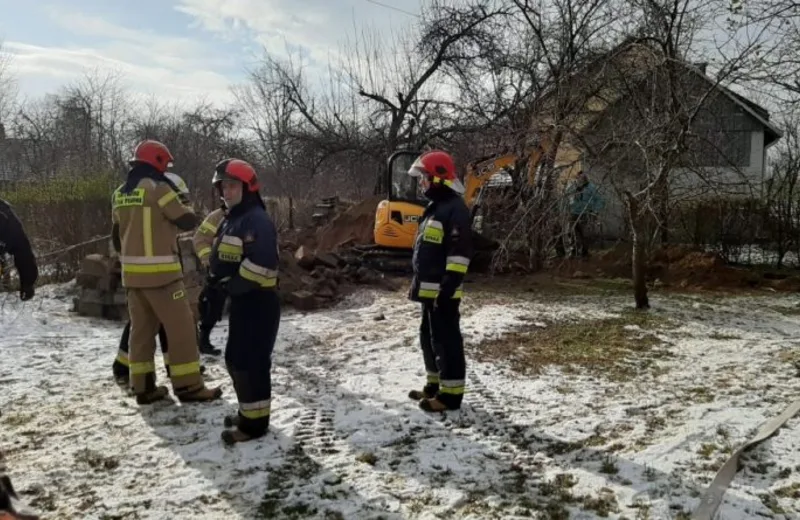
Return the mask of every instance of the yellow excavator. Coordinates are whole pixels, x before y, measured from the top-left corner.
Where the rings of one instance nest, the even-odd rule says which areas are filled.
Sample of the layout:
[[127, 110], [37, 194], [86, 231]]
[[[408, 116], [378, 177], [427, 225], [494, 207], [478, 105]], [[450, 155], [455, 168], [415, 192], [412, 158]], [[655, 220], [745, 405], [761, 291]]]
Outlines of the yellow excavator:
[[[417, 179], [408, 175], [408, 170], [421, 152], [400, 151], [395, 153], [388, 159], [387, 198], [379, 203], [376, 210], [374, 230], [374, 241], [377, 246], [394, 250], [408, 250], [412, 249], [420, 218], [428, 202], [419, 190]], [[474, 215], [488, 182], [498, 174], [514, 168], [518, 157], [513, 154], [507, 154], [496, 157], [485, 158], [468, 164], [464, 181], [465, 189], [464, 200]], [[528, 163], [527, 183], [534, 186], [539, 165], [545, 150], [540, 146], [532, 151]]]
[[[407, 271], [419, 221], [428, 202], [420, 191], [417, 179], [408, 175], [408, 170], [422, 152], [416, 151], [405, 150], [392, 153], [387, 162], [386, 175], [387, 197], [379, 203], [376, 209], [373, 234], [374, 245], [357, 247], [362, 262], [384, 271]], [[468, 164], [464, 180], [465, 190], [464, 199], [474, 218], [487, 184], [497, 174], [514, 168], [517, 158], [515, 154], [507, 154], [496, 157], [485, 158]], [[534, 184], [538, 167], [544, 152], [542, 147], [538, 146], [531, 154], [528, 163], [527, 183]], [[476, 249], [484, 252], [495, 250], [497, 243], [473, 231]]]

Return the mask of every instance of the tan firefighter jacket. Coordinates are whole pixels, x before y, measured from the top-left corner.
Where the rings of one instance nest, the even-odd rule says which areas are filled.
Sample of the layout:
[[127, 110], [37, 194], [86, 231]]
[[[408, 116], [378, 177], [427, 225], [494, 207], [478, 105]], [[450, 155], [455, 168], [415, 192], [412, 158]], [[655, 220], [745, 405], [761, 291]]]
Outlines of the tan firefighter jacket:
[[209, 263], [209, 256], [211, 252], [213, 241], [219, 226], [225, 216], [225, 210], [221, 208], [210, 213], [201, 224], [195, 233], [193, 239], [193, 244], [196, 255], [200, 260], [203, 266], [207, 267]]
[[180, 202], [178, 193], [171, 189], [168, 184], [144, 177], [129, 194], [121, 193], [121, 185], [112, 195], [112, 212], [113, 234], [119, 234], [114, 243], [119, 243], [123, 287], [129, 288], [150, 288], [161, 287], [183, 278], [182, 268], [177, 243], [177, 234], [181, 231], [188, 231], [196, 226], [198, 219], [191, 208], [184, 205]]

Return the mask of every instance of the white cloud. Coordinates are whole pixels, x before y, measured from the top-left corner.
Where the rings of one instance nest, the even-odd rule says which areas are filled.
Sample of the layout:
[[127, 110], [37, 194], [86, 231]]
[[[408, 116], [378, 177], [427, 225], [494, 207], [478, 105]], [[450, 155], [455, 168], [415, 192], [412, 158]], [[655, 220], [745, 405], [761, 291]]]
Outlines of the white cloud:
[[185, 101], [189, 98], [198, 98], [205, 97], [209, 100], [224, 103], [231, 99], [229, 88], [231, 82], [229, 78], [210, 70], [194, 70], [137, 64], [114, 57], [112, 52], [108, 54], [89, 48], [70, 48], [46, 47], [15, 42], [6, 42], [3, 47], [13, 55], [12, 67], [20, 82], [21, 90], [42, 95], [41, 89], [51, 90], [58, 85], [62, 85], [94, 70], [113, 70], [123, 74], [129, 90], [134, 93], [149, 94], [153, 93], [164, 99]]
[[[302, 48], [319, 67], [326, 67], [331, 58], [336, 58], [342, 50], [340, 44], [350, 35], [366, 26], [371, 26], [383, 36], [387, 36], [393, 28], [405, 26], [416, 21], [414, 17], [386, 7], [379, 6], [364, 0], [270, 0], [267, 6], [265, 0], [178, 0], [176, 9], [193, 17], [198, 25], [227, 39], [254, 41], [264, 46], [269, 51], [279, 55], [285, 52], [286, 45]], [[392, 0], [386, 3], [409, 12], [419, 12], [420, 0]]]
[[123, 74], [130, 91], [143, 94], [157, 94], [160, 99], [188, 101], [199, 97], [225, 104], [232, 99], [229, 88], [233, 80], [222, 72], [232, 72], [231, 59], [208, 44], [188, 38], [170, 36], [132, 29], [115, 24], [101, 18], [50, 7], [46, 12], [56, 23], [82, 36], [100, 39], [103, 43], [90, 47], [49, 47], [11, 41], [5, 42], [3, 49], [13, 54], [13, 68], [23, 92], [39, 94], [49, 91], [92, 70], [113, 70]]

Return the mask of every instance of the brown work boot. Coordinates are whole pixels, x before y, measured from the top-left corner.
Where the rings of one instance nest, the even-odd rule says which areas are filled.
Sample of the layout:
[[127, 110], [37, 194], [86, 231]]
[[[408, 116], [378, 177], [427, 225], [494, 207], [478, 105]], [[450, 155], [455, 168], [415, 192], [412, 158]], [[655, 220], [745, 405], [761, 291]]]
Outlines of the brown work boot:
[[226, 430], [221, 433], [221, 437], [223, 441], [226, 445], [233, 445], [237, 443], [245, 442], [263, 437], [266, 433], [266, 431], [260, 434], [256, 435], [246, 433], [242, 431], [237, 428], [233, 430]]
[[194, 387], [190, 387], [175, 389], [175, 394], [181, 402], [205, 402], [217, 400], [222, 397], [222, 389], [206, 387], [203, 383]]
[[411, 390], [408, 395], [410, 399], [417, 401], [424, 399], [429, 399], [435, 397], [438, 391], [438, 385], [426, 384], [421, 391], [419, 390]]
[[236, 415], [228, 415], [224, 417], [223, 423], [225, 428], [230, 428], [239, 427], [240, 423], [240, 417], [237, 413]]
[[147, 404], [151, 404], [166, 398], [169, 394], [167, 387], [163, 386], [158, 386], [139, 394], [136, 394], [136, 398], [137, 404], [143, 405]]
[[432, 398], [424, 399], [419, 402], [419, 405], [422, 410], [428, 412], [444, 412], [450, 410], [457, 410], [461, 407], [449, 407], [438, 398], [434, 397]]

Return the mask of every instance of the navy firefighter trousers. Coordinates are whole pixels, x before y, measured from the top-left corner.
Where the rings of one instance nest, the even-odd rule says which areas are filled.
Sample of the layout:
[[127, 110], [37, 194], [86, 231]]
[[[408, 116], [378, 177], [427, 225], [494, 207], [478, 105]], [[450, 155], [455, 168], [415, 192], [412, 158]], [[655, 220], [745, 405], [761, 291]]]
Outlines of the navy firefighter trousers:
[[229, 333], [225, 353], [226, 366], [233, 383], [239, 404], [238, 417], [238, 429], [248, 435], [255, 437], [263, 435], [268, 430], [271, 405], [271, 369], [272, 355], [279, 328], [281, 312], [279, 296], [275, 290], [255, 290], [241, 295], [231, 296], [229, 324]]

